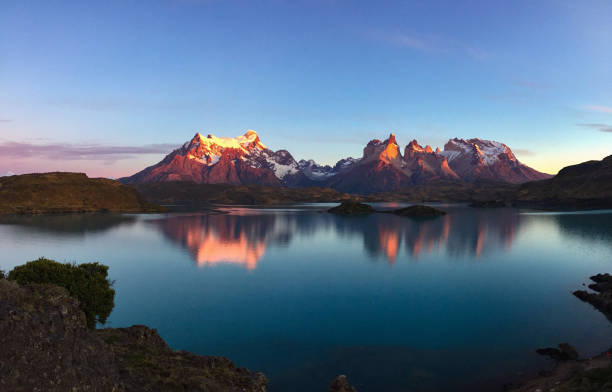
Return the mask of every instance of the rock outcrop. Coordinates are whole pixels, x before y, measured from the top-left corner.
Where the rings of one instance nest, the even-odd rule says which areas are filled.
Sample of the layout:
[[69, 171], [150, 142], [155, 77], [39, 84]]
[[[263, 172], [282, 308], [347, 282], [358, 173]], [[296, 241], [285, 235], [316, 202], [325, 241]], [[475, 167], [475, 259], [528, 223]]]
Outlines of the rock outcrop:
[[21, 286], [14, 282], [0, 278], [0, 384], [0, 390], [5, 391], [203, 391], [265, 392], [267, 381], [263, 374], [236, 367], [230, 360], [219, 357], [200, 356], [183, 351], [176, 352], [169, 348], [155, 330], [143, 326], [93, 331], [87, 328], [84, 313], [79, 309], [78, 302], [69, 296], [65, 289], [51, 285], [33, 285]]
[[594, 293], [583, 290], [574, 291], [574, 295], [581, 300], [590, 304], [603, 313], [606, 317], [612, 321], [612, 275], [605, 273], [607, 274], [598, 274], [589, 278], [594, 282], [588, 286], [591, 290], [595, 291]]
[[344, 375], [340, 375], [334, 379], [330, 385], [328, 389], [328, 392], [357, 392], [355, 388], [349, 384], [346, 376]]

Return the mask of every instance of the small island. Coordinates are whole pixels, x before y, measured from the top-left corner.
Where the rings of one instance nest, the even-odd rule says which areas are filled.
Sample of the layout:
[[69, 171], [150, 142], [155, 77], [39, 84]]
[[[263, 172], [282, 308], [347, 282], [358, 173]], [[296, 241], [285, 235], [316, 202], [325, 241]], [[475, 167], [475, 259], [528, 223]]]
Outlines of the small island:
[[422, 218], [439, 217], [447, 214], [445, 212], [432, 207], [421, 205], [416, 205], [394, 210], [388, 212], [395, 215], [407, 217]]
[[337, 214], [348, 215], [355, 215], [368, 214], [372, 213], [377, 212], [373, 207], [367, 204], [351, 200], [347, 201], [344, 201], [338, 206], [332, 208], [328, 210], [328, 212]]
[[417, 218], [427, 218], [443, 216], [446, 212], [428, 206], [420, 205], [416, 205], [394, 210], [377, 210], [368, 204], [363, 203], [351, 200], [352, 201], [344, 201], [339, 205], [328, 210], [328, 212], [337, 214], [348, 215], [358, 215], [374, 213], [376, 212], [393, 214], [399, 216]]

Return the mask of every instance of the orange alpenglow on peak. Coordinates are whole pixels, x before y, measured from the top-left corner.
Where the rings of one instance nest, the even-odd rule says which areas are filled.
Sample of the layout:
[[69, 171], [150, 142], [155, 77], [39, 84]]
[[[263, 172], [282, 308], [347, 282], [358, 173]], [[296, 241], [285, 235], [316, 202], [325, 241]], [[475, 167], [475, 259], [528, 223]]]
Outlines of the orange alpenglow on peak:
[[401, 157], [399, 147], [396, 141], [395, 136], [392, 132], [389, 137], [386, 141], [386, 146], [384, 150], [379, 157], [382, 161], [387, 163], [391, 163]]
[[220, 137], [209, 134], [206, 138], [198, 132], [191, 141], [173, 151], [157, 164], [148, 167], [132, 176], [121, 179], [123, 183], [132, 184], [167, 181], [189, 181], [200, 183], [256, 184], [270, 186], [316, 186], [329, 187], [342, 192], [367, 193], [393, 191], [438, 180], [444, 178], [471, 182], [482, 179], [519, 183], [551, 177], [521, 164], [507, 145], [495, 141], [480, 139], [450, 139], [442, 149], [421, 145], [414, 139], [401, 152], [395, 133], [390, 133], [386, 140], [374, 139], [368, 142], [361, 158], [343, 158], [334, 165], [317, 165], [313, 160], [302, 160], [298, 163], [287, 150], [274, 151], [267, 148], [261, 141], [256, 131], [247, 129], [243, 134], [235, 137]]

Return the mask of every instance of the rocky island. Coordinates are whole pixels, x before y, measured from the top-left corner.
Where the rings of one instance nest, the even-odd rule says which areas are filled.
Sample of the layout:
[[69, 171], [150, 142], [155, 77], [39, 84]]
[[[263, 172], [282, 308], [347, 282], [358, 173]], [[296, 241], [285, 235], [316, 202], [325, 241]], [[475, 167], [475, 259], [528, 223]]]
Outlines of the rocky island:
[[395, 215], [400, 216], [418, 218], [424, 218], [437, 217], [441, 216], [446, 215], [446, 212], [437, 209], [432, 207], [421, 205], [416, 205], [394, 210], [388, 212]]
[[374, 208], [368, 204], [363, 203], [356, 201], [344, 201], [338, 206], [329, 209], [328, 212], [336, 214], [348, 215], [363, 214], [368, 214], [376, 212]]
[[368, 204], [362, 203], [355, 200], [348, 201], [344, 201], [339, 205], [328, 210], [328, 212], [337, 214], [348, 215], [355, 215], [368, 214], [377, 212], [382, 213], [388, 213], [400, 216], [416, 218], [426, 218], [442, 216], [446, 214], [446, 212], [428, 206], [420, 205], [416, 205], [394, 210], [377, 210]]

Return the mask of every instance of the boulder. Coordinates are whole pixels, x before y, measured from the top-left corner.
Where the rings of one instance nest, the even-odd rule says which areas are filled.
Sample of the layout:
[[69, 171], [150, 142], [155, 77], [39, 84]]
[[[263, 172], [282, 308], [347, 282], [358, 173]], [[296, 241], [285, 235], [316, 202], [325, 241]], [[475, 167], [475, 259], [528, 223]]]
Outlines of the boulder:
[[344, 375], [340, 375], [334, 379], [330, 385], [328, 389], [329, 392], [357, 392], [356, 389], [349, 384], [346, 376]]

